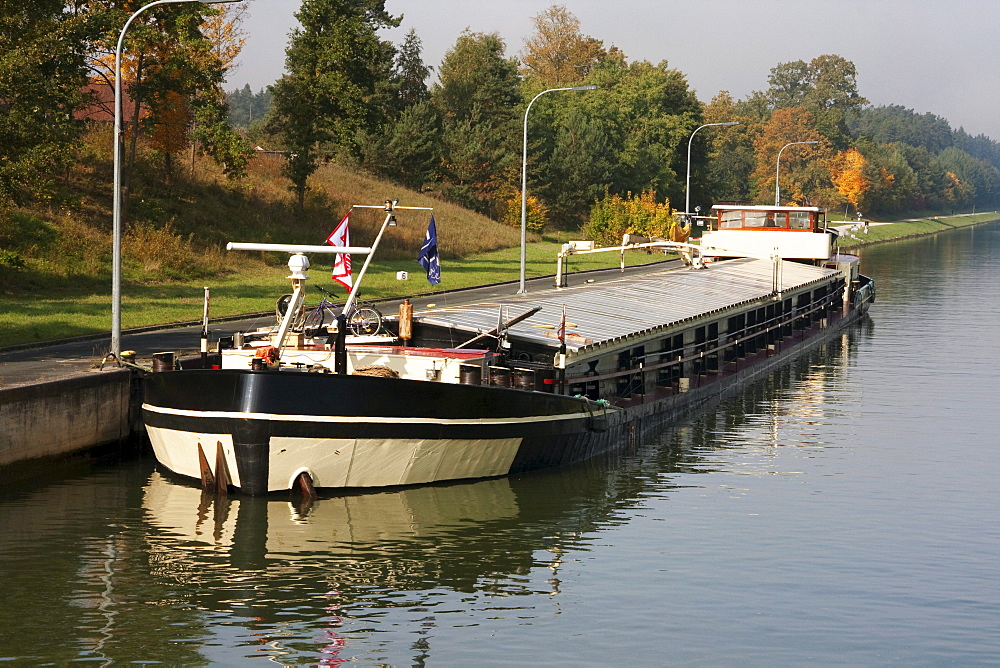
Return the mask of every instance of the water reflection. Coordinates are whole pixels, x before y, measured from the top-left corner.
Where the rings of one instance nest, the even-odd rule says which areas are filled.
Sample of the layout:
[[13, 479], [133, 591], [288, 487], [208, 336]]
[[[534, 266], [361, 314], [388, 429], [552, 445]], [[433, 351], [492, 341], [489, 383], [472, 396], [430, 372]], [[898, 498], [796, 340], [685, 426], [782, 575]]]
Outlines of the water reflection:
[[[662, 470], [677, 473], [708, 473], [734, 471], [745, 474], [770, 474], [783, 471], [775, 471], [773, 460], [778, 448], [796, 448], [802, 457], [809, 457], [814, 449], [833, 447], [847, 438], [851, 439], [858, 428], [857, 404], [859, 388], [848, 381], [848, 373], [861, 347], [874, 336], [875, 321], [867, 315], [858, 325], [844, 332], [827, 345], [778, 369], [739, 393], [665, 431], [649, 446]], [[781, 463], [786, 466], [795, 459], [783, 458]], [[831, 436], [831, 429], [841, 432]]]
[[[8, 603], [0, 613], [0, 626], [12, 630], [0, 640], [0, 655], [32, 662], [90, 660], [102, 663], [141, 660], [175, 664], [236, 663], [255, 656], [286, 664], [341, 662], [422, 664], [437, 651], [434, 640], [444, 628], [478, 627], [496, 619], [536, 619], [561, 614], [562, 595], [583, 596], [579, 583], [563, 578], [564, 564], [585, 559], [605, 535], [632, 521], [652, 496], [667, 501], [678, 488], [703, 484], [685, 474], [718, 472], [773, 473], [766, 457], [746, 455], [792, 446], [806, 450], [819, 442], [813, 427], [842, 420], [843, 371], [851, 364], [859, 337], [871, 336], [870, 323], [754, 385], [630, 452], [575, 468], [493, 480], [319, 499], [307, 509], [279, 499], [204, 497], [199, 489], [163, 476], [144, 460], [24, 493], [0, 505], [0, 565], [19, 576], [0, 580], [0, 594]], [[626, 554], [620, 564], [605, 564], [612, 592], [615, 572], [630, 565]]]

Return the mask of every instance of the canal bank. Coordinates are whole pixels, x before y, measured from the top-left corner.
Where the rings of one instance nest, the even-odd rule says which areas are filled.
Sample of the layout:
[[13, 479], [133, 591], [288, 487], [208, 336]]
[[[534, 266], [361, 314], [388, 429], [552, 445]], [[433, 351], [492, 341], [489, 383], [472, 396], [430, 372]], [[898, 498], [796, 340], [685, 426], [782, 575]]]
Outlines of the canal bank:
[[831, 223], [842, 235], [839, 244], [841, 250], [852, 250], [867, 246], [902, 240], [928, 236], [976, 225], [988, 224], [1000, 220], [1000, 212], [990, 212], [962, 214], [950, 216], [919, 219], [915, 218], [892, 222], [845, 222], [837, 224]]

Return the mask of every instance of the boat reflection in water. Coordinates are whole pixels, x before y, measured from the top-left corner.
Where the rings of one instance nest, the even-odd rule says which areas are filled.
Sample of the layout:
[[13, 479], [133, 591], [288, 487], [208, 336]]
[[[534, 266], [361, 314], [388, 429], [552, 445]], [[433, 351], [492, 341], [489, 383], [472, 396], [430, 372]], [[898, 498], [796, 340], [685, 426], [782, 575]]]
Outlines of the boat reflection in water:
[[[329, 662], [345, 653], [348, 659], [398, 660], [382, 644], [400, 649], [398, 634], [371, 634], [401, 626], [432, 630], [434, 600], [456, 604], [456, 591], [472, 617], [495, 606], [508, 610], [538, 605], [514, 600], [526, 594], [559, 594], [558, 569], [563, 552], [605, 523], [613, 509], [636, 502], [631, 480], [623, 489], [594, 494], [597, 488], [619, 478], [605, 469], [587, 467], [515, 479], [506, 478], [319, 499], [305, 508], [288, 501], [254, 497], [214, 497], [153, 471], [144, 487], [142, 502], [152, 577], [161, 583], [175, 585], [186, 604], [223, 617], [224, 629], [206, 623], [205, 632], [225, 636], [218, 642], [232, 645], [234, 635], [259, 647], [249, 655], [273, 655], [283, 661], [316, 661], [317, 651]], [[211, 651], [212, 642], [202, 642], [202, 651]]]

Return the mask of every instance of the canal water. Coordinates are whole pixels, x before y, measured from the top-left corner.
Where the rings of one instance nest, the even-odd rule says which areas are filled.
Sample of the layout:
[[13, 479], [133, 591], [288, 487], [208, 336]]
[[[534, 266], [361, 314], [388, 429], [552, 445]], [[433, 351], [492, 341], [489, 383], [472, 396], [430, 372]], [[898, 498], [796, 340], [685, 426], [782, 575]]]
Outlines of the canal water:
[[318, 500], [310, 509], [280, 500], [204, 500], [197, 489], [164, 477], [148, 458], [94, 468], [43, 485], [3, 491], [0, 497], [0, 659], [29, 664], [161, 662], [172, 665], [570, 665], [1000, 665], [1000, 308], [1000, 224], [864, 249], [864, 270], [878, 281], [878, 301], [863, 324], [733, 398], [664, 432], [659, 438], [614, 461], [505, 479]]

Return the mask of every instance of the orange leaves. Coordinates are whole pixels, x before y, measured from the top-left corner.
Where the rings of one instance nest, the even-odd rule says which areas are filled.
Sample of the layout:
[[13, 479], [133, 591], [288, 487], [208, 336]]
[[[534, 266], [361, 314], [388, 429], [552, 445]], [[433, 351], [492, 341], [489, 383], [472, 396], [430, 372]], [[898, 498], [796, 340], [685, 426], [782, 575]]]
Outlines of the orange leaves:
[[244, 45], [246, 34], [242, 26], [248, 7], [242, 3], [223, 5], [217, 8], [216, 14], [206, 17], [201, 27], [202, 34], [213, 43], [213, 52], [225, 70], [232, 68]]
[[[757, 163], [752, 177], [756, 186], [757, 198], [764, 201], [773, 201], [778, 155], [781, 154], [780, 177], [783, 200], [802, 202], [812, 198], [819, 190], [820, 172], [825, 180], [829, 174], [819, 166], [830, 154], [829, 142], [817, 131], [815, 115], [801, 107], [791, 107], [776, 110], [764, 124], [759, 135], [753, 140]], [[787, 144], [818, 140], [818, 145], [794, 145], [781, 152]]]
[[860, 199], [869, 188], [870, 184], [864, 173], [866, 162], [864, 155], [856, 149], [851, 148], [837, 155], [831, 170], [831, 178], [838, 192], [846, 198], [856, 209], [859, 205]]
[[162, 100], [157, 100], [157, 120], [150, 139], [153, 148], [164, 153], [174, 153], [181, 150], [187, 146], [190, 117], [189, 109], [185, 96], [173, 91], [167, 91]]
[[521, 59], [523, 64], [522, 73], [535, 78], [546, 86], [574, 85], [584, 80], [592, 68], [606, 53], [602, 41], [581, 34], [579, 20], [562, 5], [553, 5], [532, 19], [536, 32], [525, 41], [525, 48]]

